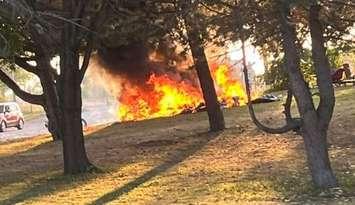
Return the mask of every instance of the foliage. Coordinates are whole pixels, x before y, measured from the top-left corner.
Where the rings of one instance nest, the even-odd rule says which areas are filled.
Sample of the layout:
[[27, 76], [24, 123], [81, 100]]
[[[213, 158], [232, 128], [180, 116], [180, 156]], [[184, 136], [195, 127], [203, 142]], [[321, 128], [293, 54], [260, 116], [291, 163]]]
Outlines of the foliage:
[[[281, 58], [274, 59], [270, 64], [270, 68], [267, 68], [264, 75], [264, 78], [267, 85], [271, 86], [270, 90], [273, 91], [284, 90], [288, 88], [288, 76], [283, 67], [284, 65], [285, 67], [284, 60], [281, 56]], [[300, 66], [305, 79], [311, 88], [312, 87], [316, 86], [315, 70], [313, 64], [312, 60], [311, 51], [307, 49], [305, 49], [301, 54], [301, 64]]]
[[[287, 89], [288, 83], [287, 79], [287, 75], [283, 68], [283, 58], [276, 58], [270, 62], [270, 66], [266, 70], [264, 76], [265, 81], [267, 85], [271, 86], [270, 91], [274, 91]], [[305, 79], [308, 83], [311, 89], [316, 86], [316, 82], [314, 66], [312, 60], [311, 51], [308, 49], [304, 49], [301, 54], [301, 64], [300, 66]], [[331, 67], [334, 70], [341, 67], [344, 62], [343, 57], [351, 51], [343, 51], [338, 48], [332, 48], [327, 50], [327, 53]]]
[[8, 57], [10, 56], [17, 50], [21, 47], [21, 40], [20, 42], [21, 37], [17, 31], [13, 26], [12, 24], [8, 24], [7, 20], [6, 22], [0, 15], [0, 56], [3, 57]]
[[[286, 73], [281, 69], [283, 64], [281, 59], [282, 53], [281, 44], [282, 40], [280, 34], [278, 19], [278, 14], [279, 4], [275, 1], [264, 0], [250, 1], [239, 1], [225, 0], [221, 1], [207, 0], [203, 2], [209, 7], [211, 20], [210, 28], [215, 32], [215, 43], [222, 45], [229, 41], [235, 42], [241, 39], [241, 32], [259, 49], [270, 62], [265, 74], [265, 81], [275, 89], [285, 89], [287, 85]], [[335, 2], [326, 0], [321, 1], [322, 6], [321, 19], [323, 24], [326, 29], [325, 35], [328, 47], [328, 55], [332, 68], [338, 68], [342, 63], [340, 59], [343, 54], [354, 48], [354, 36], [351, 35], [350, 31], [353, 27], [355, 20], [354, 5], [344, 0]], [[301, 65], [303, 73], [307, 81], [311, 85], [315, 85], [314, 70], [311, 60], [311, 51], [301, 47], [309, 40], [308, 15], [308, 9], [315, 1], [294, 0], [289, 2], [292, 9], [292, 21], [296, 26], [299, 41], [298, 44], [302, 58]], [[244, 24], [243, 28], [239, 25]]]
[[270, 90], [271, 91], [283, 90], [287, 89], [288, 83], [287, 78], [287, 74], [282, 67], [283, 67], [284, 63], [284, 62], [283, 58], [279, 58], [272, 60], [269, 64], [270, 66], [265, 70], [264, 77], [265, 83], [271, 87]]

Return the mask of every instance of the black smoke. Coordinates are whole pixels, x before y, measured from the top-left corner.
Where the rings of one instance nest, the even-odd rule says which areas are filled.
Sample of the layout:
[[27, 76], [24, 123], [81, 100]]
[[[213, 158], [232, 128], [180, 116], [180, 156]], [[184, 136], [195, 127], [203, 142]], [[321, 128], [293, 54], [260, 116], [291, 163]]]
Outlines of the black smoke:
[[[111, 75], [118, 76], [127, 80], [133, 84], [143, 84], [148, 81], [149, 78], [152, 74], [159, 75], [167, 74], [172, 78], [178, 81], [187, 81], [197, 86], [196, 75], [192, 70], [184, 70], [176, 68], [176, 63], [187, 60], [184, 56], [179, 55], [176, 51], [176, 46], [167, 41], [162, 41], [155, 45], [148, 44], [141, 42], [136, 42], [126, 45], [122, 45], [118, 47], [110, 47], [104, 46], [98, 50], [98, 53], [95, 59], [99, 64], [101, 68], [109, 72]], [[149, 59], [149, 55], [153, 52], [156, 52], [160, 56], [159, 61], [153, 61]]]
[[128, 45], [124, 45], [117, 47], [111, 48], [113, 47], [103, 47], [98, 50], [97, 60], [103, 69], [107, 70], [110, 74], [114, 75], [118, 75], [132, 80], [140, 80], [147, 79], [153, 70], [152, 66], [150, 65], [149, 58], [149, 49], [142, 43], [132, 43]]

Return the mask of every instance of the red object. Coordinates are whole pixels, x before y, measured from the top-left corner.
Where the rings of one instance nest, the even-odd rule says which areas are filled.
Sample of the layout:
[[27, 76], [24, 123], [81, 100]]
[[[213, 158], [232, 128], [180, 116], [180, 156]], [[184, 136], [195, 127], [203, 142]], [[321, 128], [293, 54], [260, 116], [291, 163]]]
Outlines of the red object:
[[341, 68], [337, 70], [332, 74], [331, 78], [332, 77], [333, 84], [335, 82], [338, 82], [342, 79], [343, 75], [343, 73], [346, 71], [342, 68]]
[[8, 103], [0, 103], [0, 132], [4, 132], [8, 127], [17, 127], [18, 129], [22, 129], [24, 124], [24, 120], [23, 115], [21, 111], [19, 106], [15, 103], [10, 103], [12, 102]]

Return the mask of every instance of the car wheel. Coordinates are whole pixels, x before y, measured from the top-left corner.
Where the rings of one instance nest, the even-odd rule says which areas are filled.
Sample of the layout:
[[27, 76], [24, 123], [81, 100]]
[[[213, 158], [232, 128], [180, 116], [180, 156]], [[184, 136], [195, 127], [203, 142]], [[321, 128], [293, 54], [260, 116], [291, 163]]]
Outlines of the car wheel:
[[22, 130], [24, 126], [24, 122], [21, 118], [18, 123], [17, 128], [18, 130]]
[[3, 120], [0, 124], [0, 132], [5, 132], [7, 127], [5, 122]]

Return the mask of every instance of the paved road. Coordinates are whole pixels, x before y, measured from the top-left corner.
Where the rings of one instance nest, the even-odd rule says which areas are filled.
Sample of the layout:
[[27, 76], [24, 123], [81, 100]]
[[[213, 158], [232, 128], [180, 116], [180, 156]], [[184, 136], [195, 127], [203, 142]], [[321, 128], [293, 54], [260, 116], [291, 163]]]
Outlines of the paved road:
[[[13, 139], [26, 138], [48, 133], [48, 130], [45, 128], [44, 123], [46, 119], [45, 114], [38, 117], [25, 122], [24, 130], [17, 130], [17, 128], [7, 128], [6, 132], [0, 133], [0, 142], [1, 142]], [[116, 121], [117, 119], [115, 115], [113, 110], [106, 106], [97, 106], [93, 107], [83, 108], [83, 118], [87, 121], [89, 126], [91, 125], [107, 123]]]

